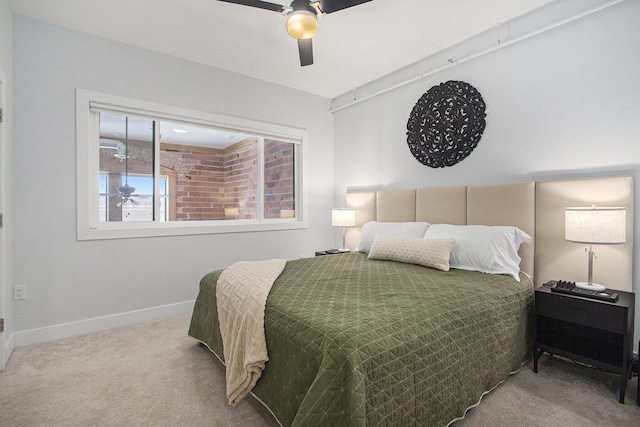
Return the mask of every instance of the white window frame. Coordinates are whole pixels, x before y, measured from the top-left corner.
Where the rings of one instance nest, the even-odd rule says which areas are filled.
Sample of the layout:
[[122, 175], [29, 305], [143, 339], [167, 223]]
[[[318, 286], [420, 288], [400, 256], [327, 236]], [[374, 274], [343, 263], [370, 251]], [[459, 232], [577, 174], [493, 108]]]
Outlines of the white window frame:
[[[308, 228], [307, 219], [306, 186], [305, 171], [306, 159], [303, 153], [303, 145], [307, 138], [306, 130], [292, 127], [221, 115], [84, 90], [76, 89], [76, 149], [77, 209], [77, 240], [88, 240], [224, 233], [250, 232], [298, 229]], [[285, 141], [295, 143], [295, 218], [262, 219], [263, 188], [259, 188], [260, 200], [259, 219], [253, 220], [183, 221], [113, 222], [100, 222], [98, 217], [99, 145], [99, 124], [90, 110], [91, 105], [98, 105], [104, 108], [111, 108], [123, 114], [133, 114], [142, 112], [159, 120], [163, 119], [211, 126], [236, 132], [268, 137]], [[264, 159], [259, 163], [260, 183], [264, 184]]]

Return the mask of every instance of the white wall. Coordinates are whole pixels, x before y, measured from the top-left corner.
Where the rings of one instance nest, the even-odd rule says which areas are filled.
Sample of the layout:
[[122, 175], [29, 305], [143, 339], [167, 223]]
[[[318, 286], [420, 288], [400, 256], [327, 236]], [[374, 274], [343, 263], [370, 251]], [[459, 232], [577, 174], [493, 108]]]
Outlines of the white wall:
[[[14, 284], [27, 284], [27, 299], [13, 303], [16, 337], [18, 345], [172, 313], [187, 310], [197, 294], [199, 278], [211, 270], [223, 268], [239, 259], [296, 258], [301, 254], [312, 257], [314, 251], [333, 245], [334, 231], [330, 225], [330, 210], [333, 206], [333, 118], [329, 112], [330, 100], [247, 77], [16, 16], [14, 22], [15, 103], [13, 201], [15, 221], [14, 246]], [[117, 95], [181, 107], [307, 129], [308, 135], [303, 154], [309, 158], [307, 173], [309, 213], [309, 228], [304, 230], [76, 242], [75, 220], [75, 88]], [[173, 304], [177, 306], [140, 314], [134, 312]]]
[[[635, 243], [640, 242], [639, 202], [640, 198], [640, 41], [640, 1], [626, 1], [557, 28], [437, 73], [431, 76], [335, 112], [335, 167], [336, 203], [341, 202], [348, 187], [391, 185], [399, 187], [436, 186], [539, 180], [580, 176], [631, 174], [635, 181]], [[487, 105], [487, 127], [478, 146], [462, 163], [442, 169], [433, 169], [422, 165], [411, 156], [406, 141], [406, 123], [412, 108], [421, 95], [434, 85], [450, 80], [463, 80], [475, 86], [481, 93]], [[640, 292], [640, 251], [635, 250], [633, 291]], [[640, 331], [640, 297], [636, 297], [636, 344]], [[426, 61], [423, 72], [434, 67]]]
[[4, 104], [4, 117], [1, 126], [3, 133], [0, 137], [3, 141], [0, 170], [0, 210], [4, 215], [4, 225], [0, 232], [0, 318], [5, 318], [5, 332], [0, 334], [0, 371], [4, 368], [14, 346], [13, 334], [13, 321], [10, 285], [12, 276], [11, 259], [12, 214], [10, 201], [11, 187], [11, 160], [12, 84], [12, 14], [6, 0], [0, 0], [0, 76], [4, 76], [2, 83], [2, 97]]

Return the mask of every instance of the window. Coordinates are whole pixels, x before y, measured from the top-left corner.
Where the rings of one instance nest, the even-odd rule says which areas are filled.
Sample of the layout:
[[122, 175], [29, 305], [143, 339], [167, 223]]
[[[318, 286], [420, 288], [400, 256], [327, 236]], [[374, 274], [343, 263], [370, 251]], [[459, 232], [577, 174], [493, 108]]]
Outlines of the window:
[[[115, 186], [112, 183], [114, 178], [109, 179], [110, 174], [106, 174], [101, 172], [99, 186], [99, 222], [118, 221], [150, 221], [153, 217], [153, 182], [152, 178], [141, 176], [129, 175], [128, 177], [117, 174]], [[159, 221], [168, 221], [167, 198], [168, 200], [168, 178], [165, 176], [160, 176], [159, 209], [157, 213]], [[126, 185], [130, 182], [136, 190], [136, 194], [132, 194], [123, 204], [122, 196], [117, 191], [117, 187]]]
[[307, 133], [298, 129], [231, 118], [78, 90], [77, 97], [78, 131], [77, 139], [78, 159], [78, 239], [90, 239], [288, 229], [305, 227], [302, 184], [302, 142]]

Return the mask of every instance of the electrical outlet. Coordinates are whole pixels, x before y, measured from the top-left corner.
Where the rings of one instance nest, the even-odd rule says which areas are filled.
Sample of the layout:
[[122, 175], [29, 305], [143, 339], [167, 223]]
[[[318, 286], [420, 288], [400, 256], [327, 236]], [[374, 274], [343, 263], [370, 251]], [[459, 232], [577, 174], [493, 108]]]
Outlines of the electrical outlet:
[[26, 285], [15, 285], [14, 288], [13, 299], [16, 300], [21, 300], [26, 299]]

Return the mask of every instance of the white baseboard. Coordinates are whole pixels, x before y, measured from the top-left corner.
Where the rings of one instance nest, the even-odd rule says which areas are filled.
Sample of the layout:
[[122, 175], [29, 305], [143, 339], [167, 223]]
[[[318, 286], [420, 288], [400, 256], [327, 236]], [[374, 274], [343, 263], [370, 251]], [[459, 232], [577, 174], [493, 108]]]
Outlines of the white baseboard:
[[0, 371], [4, 370], [12, 353], [15, 348], [15, 334], [11, 334], [7, 340], [4, 344], [4, 347], [2, 355], [3, 355], [3, 360], [0, 361]]
[[14, 347], [19, 347], [66, 338], [99, 331], [104, 330], [162, 319], [183, 314], [192, 313], [195, 301], [193, 300], [169, 305], [100, 317], [23, 331], [16, 332], [12, 335], [15, 337]]

